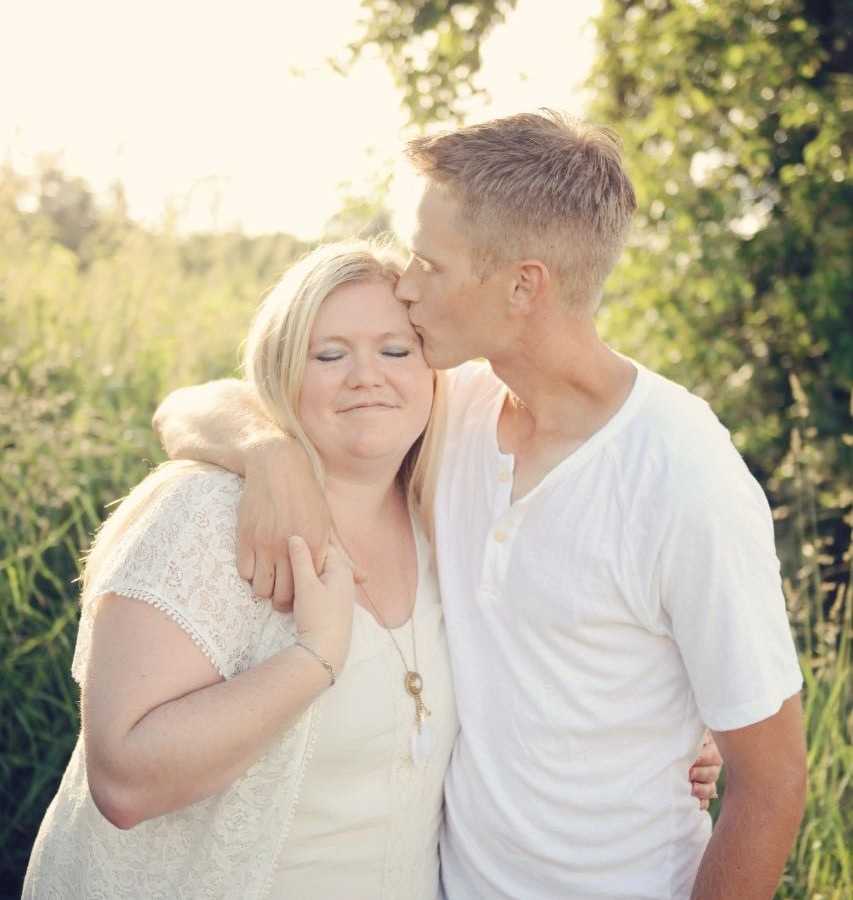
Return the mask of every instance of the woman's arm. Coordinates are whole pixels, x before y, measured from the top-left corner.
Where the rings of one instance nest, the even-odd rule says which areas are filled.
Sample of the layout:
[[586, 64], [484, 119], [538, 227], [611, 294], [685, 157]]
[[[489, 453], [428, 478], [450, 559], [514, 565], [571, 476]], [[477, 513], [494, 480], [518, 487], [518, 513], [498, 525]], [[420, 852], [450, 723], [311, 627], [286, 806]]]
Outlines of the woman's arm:
[[[270, 743], [330, 685], [329, 675], [320, 662], [301, 646], [288, 647], [260, 665], [225, 682], [192, 639], [162, 612], [147, 604], [115, 595], [103, 596], [95, 619], [91, 655], [83, 692], [83, 727], [89, 783], [94, 801], [106, 818], [119, 828], [130, 828], [144, 820], [187, 806], [224, 789], [256, 761]], [[305, 542], [291, 540], [291, 556], [298, 585], [294, 614], [301, 639], [340, 671], [348, 653], [355, 593], [351, 572], [340, 553], [331, 549], [324, 574], [317, 578]]]
[[171, 459], [191, 459], [215, 464], [245, 477], [246, 483], [238, 512], [238, 569], [242, 577], [251, 583], [256, 596], [271, 599], [278, 610], [290, 610], [294, 590], [286, 540], [295, 533], [307, 540], [317, 569], [323, 566], [330, 533], [330, 518], [326, 502], [308, 459], [300, 444], [267, 418], [254, 390], [244, 381], [228, 379], [176, 390], [167, 396], [153, 415], [153, 426]]

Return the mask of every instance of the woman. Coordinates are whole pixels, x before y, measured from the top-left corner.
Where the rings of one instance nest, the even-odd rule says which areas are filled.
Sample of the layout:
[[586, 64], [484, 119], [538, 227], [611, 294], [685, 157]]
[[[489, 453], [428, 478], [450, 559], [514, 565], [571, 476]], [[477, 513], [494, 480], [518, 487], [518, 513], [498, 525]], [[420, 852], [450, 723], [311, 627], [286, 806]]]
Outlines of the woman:
[[[318, 579], [306, 546], [298, 541], [290, 549], [298, 581], [293, 616], [284, 616], [257, 602], [236, 571], [236, 510], [242, 481], [229, 473], [193, 464], [167, 464], [137, 487], [103, 528], [88, 562], [73, 673], [82, 686], [82, 734], [35, 844], [24, 889], [24, 897], [271, 897], [435, 898], [443, 779], [457, 727], [438, 597], [427, 539], [432, 471], [441, 428], [441, 386], [423, 360], [415, 333], [391, 289], [398, 269], [390, 254], [361, 243], [320, 248], [294, 267], [263, 304], [249, 334], [244, 366], [269, 416], [300, 438], [323, 478], [340, 541]], [[369, 591], [355, 588], [344, 552], [369, 576]]]

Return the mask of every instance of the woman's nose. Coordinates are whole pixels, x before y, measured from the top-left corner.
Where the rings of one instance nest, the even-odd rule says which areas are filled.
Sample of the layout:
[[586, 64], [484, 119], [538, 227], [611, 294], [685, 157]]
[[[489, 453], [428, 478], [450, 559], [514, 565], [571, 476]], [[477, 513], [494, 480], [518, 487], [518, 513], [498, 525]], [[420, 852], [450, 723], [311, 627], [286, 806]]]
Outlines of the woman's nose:
[[355, 355], [347, 376], [347, 384], [351, 387], [376, 386], [384, 383], [384, 374], [373, 353], [362, 355]]

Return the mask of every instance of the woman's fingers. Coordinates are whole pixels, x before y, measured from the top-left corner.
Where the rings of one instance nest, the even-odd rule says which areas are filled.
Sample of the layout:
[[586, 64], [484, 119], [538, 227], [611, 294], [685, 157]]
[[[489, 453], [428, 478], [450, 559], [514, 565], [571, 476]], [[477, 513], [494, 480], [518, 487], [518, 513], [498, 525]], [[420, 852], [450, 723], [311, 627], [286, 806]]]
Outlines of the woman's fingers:
[[705, 733], [702, 747], [694, 765], [711, 766], [722, 766], [723, 762], [720, 752], [709, 731], [706, 730]]
[[711, 784], [715, 784], [720, 774], [720, 766], [712, 766], [694, 765], [690, 771], [690, 780], [695, 783]]
[[312, 557], [307, 545], [301, 537], [296, 535], [289, 538], [288, 547], [294, 583], [295, 593], [311, 590], [316, 584], [318, 580]]
[[718, 795], [716, 787], [716, 783], [708, 783], [694, 782], [691, 786], [691, 794], [701, 800], [708, 800], [715, 799]]

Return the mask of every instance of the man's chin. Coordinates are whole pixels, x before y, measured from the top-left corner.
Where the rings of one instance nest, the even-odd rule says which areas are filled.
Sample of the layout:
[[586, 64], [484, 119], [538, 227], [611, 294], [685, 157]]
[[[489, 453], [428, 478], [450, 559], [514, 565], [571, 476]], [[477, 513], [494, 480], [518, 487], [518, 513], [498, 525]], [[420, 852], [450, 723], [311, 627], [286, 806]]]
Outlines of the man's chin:
[[428, 343], [424, 341], [423, 350], [423, 356], [430, 368], [438, 370], [445, 370], [454, 368], [468, 361], [470, 357], [460, 355], [434, 348]]

